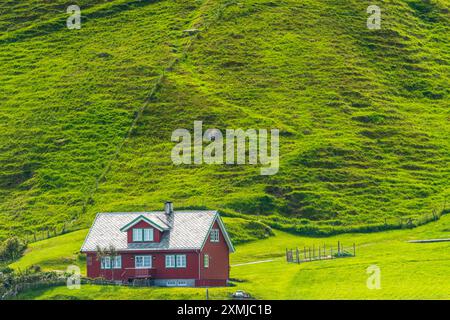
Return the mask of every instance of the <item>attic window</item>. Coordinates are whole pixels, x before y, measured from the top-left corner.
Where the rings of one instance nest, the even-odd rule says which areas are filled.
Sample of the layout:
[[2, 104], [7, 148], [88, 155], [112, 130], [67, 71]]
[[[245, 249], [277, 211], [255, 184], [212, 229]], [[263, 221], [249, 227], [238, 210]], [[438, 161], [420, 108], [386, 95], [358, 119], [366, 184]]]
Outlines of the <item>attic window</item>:
[[210, 241], [213, 242], [219, 242], [219, 229], [212, 229], [211, 232], [210, 237]]
[[143, 240], [143, 236], [142, 229], [136, 229], [138, 228], [134, 229], [133, 230], [133, 242], [141, 242]]
[[143, 229], [143, 234], [144, 242], [146, 242], [153, 241], [154, 239], [154, 229]]
[[133, 242], [149, 242], [154, 241], [154, 229], [150, 228], [143, 229], [141, 228], [136, 228], [134, 229], [133, 230]]

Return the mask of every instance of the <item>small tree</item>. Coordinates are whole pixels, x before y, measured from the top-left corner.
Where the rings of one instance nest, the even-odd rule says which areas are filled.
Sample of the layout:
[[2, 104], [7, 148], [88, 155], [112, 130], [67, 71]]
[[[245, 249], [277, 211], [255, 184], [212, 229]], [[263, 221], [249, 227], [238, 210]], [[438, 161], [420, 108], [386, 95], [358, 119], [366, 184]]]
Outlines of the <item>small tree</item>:
[[8, 261], [11, 260], [15, 260], [19, 258], [26, 248], [26, 245], [20, 241], [18, 237], [13, 237], [8, 239], [7, 239], [4, 243], [0, 245], [0, 260]]
[[111, 277], [113, 281], [114, 279], [114, 270], [115, 258], [119, 256], [117, 251], [115, 247], [111, 245], [107, 248], [102, 248], [99, 246], [97, 246], [96, 251], [97, 260], [101, 263], [102, 263], [103, 258], [109, 257], [110, 261], [110, 263], [109, 267], [111, 271]]

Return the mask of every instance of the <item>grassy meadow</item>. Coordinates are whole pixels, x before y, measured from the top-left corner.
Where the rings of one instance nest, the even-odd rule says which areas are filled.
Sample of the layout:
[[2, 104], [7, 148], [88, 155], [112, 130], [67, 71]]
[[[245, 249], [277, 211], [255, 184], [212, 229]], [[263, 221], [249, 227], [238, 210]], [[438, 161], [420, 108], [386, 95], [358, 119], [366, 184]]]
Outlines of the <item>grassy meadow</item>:
[[[450, 172], [450, 88], [450, 0], [381, 0], [382, 24], [380, 31], [366, 28], [367, 6], [377, 3], [365, 0], [72, 0], [81, 8], [81, 30], [67, 29], [67, 1], [3, 0], [0, 5], [0, 242], [13, 235], [27, 240], [65, 234], [29, 244], [25, 255], [10, 266], [21, 271], [38, 264], [43, 270], [65, 270], [68, 265], [78, 265], [85, 274], [85, 258], [77, 252], [97, 212], [162, 210], [163, 201], [172, 200], [176, 209], [219, 209], [238, 251], [231, 256], [234, 287], [209, 289], [211, 299], [222, 299], [240, 288], [260, 299], [450, 299], [450, 243], [411, 244], [406, 240], [426, 238], [450, 238], [449, 190]], [[173, 130], [184, 128], [192, 132], [194, 121], [203, 121], [203, 129], [280, 129], [280, 170], [275, 176], [260, 176], [260, 165], [173, 165], [171, 158]], [[24, 292], [19, 299], [204, 299], [205, 290], [193, 288], [137, 288], [85, 285], [80, 291], [57, 287]], [[288, 265], [283, 259], [285, 249], [312, 245], [335, 244], [339, 240], [345, 245], [357, 244], [357, 257]], [[366, 268], [372, 265], [381, 267], [381, 290], [368, 290]], [[265, 260], [270, 262], [245, 264]]]
[[[236, 246], [237, 252], [231, 255], [231, 276], [236, 287], [210, 288], [209, 292], [211, 299], [225, 299], [236, 290], [241, 289], [249, 292], [258, 299], [450, 299], [450, 284], [448, 277], [450, 270], [450, 242], [430, 243], [408, 243], [409, 240], [443, 238], [450, 238], [450, 215], [445, 215], [438, 221], [415, 229], [397, 230], [368, 234], [348, 234], [324, 238], [303, 237], [275, 230], [275, 236], [265, 239], [250, 242]], [[53, 287], [26, 292], [20, 295], [19, 299], [205, 299], [205, 288], [137, 288], [110, 286], [85, 285], [79, 290], [69, 290], [65, 287]], [[87, 229], [33, 244], [23, 258], [10, 266], [16, 269], [24, 269], [36, 263], [46, 270], [64, 270], [70, 264], [78, 265], [85, 272], [85, 261], [77, 255]], [[335, 245], [338, 240], [347, 248], [356, 242], [356, 257], [351, 257], [294, 264], [285, 262], [284, 253], [286, 248], [291, 248], [316, 245]], [[365, 284], [369, 276], [365, 271], [373, 264], [381, 269], [381, 290], [369, 290]], [[267, 262], [251, 264], [244, 263], [270, 260]]]
[[[382, 30], [367, 30], [366, 25], [368, 1], [352, 0], [210, 0], [74, 1], [82, 10], [81, 30], [68, 30], [65, 26], [67, 15], [65, 1], [9, 0], [0, 3], [0, 131], [0, 240], [12, 235], [31, 236], [36, 232], [59, 231], [66, 227], [87, 228], [98, 211], [158, 210], [163, 200], [171, 199], [177, 208], [213, 208], [238, 218], [268, 216], [264, 222], [275, 227], [278, 219], [284, 218], [284, 228], [306, 233], [295, 226], [309, 224], [306, 229], [338, 229], [342, 232], [382, 223], [397, 225], [400, 218], [418, 218], [443, 210], [448, 193], [450, 149], [448, 113], [449, 51], [449, 0], [394, 0], [382, 1]], [[194, 120], [202, 120], [205, 128], [280, 129], [280, 172], [273, 176], [260, 176], [258, 166], [217, 165], [174, 166], [171, 161], [171, 133], [178, 128], [192, 129]], [[195, 36], [188, 36], [183, 30], [196, 27], [200, 32]]]

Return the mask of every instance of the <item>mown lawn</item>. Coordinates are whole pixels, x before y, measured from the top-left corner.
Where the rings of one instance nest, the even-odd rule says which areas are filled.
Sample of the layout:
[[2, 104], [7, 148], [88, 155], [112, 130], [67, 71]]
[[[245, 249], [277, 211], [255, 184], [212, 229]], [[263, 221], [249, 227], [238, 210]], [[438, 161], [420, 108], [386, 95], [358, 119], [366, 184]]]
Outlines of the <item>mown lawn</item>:
[[[450, 242], [419, 244], [406, 243], [407, 239], [450, 238], [450, 216], [444, 216], [437, 222], [414, 229], [392, 231], [372, 234], [349, 234], [326, 238], [307, 238], [276, 231], [274, 237], [237, 246], [237, 252], [231, 256], [232, 264], [274, 259], [274, 261], [256, 264], [232, 266], [231, 277], [239, 280], [234, 287], [208, 289], [211, 299], [226, 299], [234, 290], [243, 289], [261, 299], [450, 299]], [[58, 287], [30, 292], [20, 295], [20, 299], [65, 299], [69, 298], [86, 299], [205, 299], [205, 288], [133, 288], [85, 285], [81, 290], [69, 290], [64, 287]], [[81, 231], [32, 245], [30, 252], [12, 266], [24, 268], [31, 263], [36, 263], [51, 269], [53, 261], [56, 269], [64, 266], [62, 257], [73, 263], [80, 263], [82, 268], [82, 260], [75, 258], [74, 250], [80, 246], [85, 231]], [[300, 264], [287, 264], [283, 257], [285, 249], [312, 245], [335, 244], [337, 240], [349, 246], [355, 241], [357, 245], [357, 257], [327, 261], [319, 261]], [[366, 285], [367, 277], [366, 268], [376, 264], [381, 270], [381, 290], [369, 290]]]

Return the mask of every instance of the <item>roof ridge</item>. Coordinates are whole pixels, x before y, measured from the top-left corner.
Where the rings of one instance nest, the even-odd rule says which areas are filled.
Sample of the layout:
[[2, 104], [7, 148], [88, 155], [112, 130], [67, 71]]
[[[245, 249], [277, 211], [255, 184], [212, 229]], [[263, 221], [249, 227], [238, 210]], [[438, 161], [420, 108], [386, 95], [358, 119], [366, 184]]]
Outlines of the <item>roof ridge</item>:
[[[127, 212], [100, 212], [96, 214], [99, 215], [104, 215], [109, 214], [107, 215], [114, 214], [137, 214], [135, 215], [144, 214], [151, 214], [158, 213], [165, 214], [165, 211], [129, 211]], [[194, 213], [207, 212], [216, 213], [219, 211], [215, 210], [183, 210], [179, 211], [173, 211], [173, 213]]]

